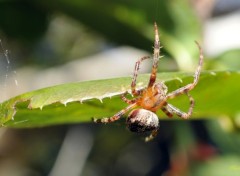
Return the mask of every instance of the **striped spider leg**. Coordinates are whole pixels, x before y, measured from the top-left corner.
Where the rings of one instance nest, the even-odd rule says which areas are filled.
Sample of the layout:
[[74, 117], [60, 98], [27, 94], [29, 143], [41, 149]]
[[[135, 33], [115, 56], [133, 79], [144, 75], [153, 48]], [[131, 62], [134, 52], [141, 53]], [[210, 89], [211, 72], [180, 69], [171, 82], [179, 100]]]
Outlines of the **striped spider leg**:
[[198, 66], [195, 72], [193, 82], [172, 92], [168, 93], [166, 97], [168, 99], [172, 99], [180, 95], [185, 94], [188, 96], [190, 102], [190, 106], [188, 111], [187, 113], [182, 111], [170, 104], [166, 104], [162, 109], [163, 112], [170, 117], [173, 115], [171, 114], [175, 114], [180, 117], [184, 119], [188, 119], [192, 114], [195, 102], [193, 98], [189, 93], [197, 84], [199, 80], [200, 75], [204, 57], [203, 56], [203, 52], [201, 47], [198, 42], [194, 42], [197, 44], [200, 53]]
[[[128, 127], [130, 131], [135, 132], [151, 132], [149, 136], [145, 138], [145, 141], [149, 141], [153, 139], [157, 134], [159, 127], [159, 120], [155, 112], [160, 109], [169, 117], [171, 117], [175, 114], [185, 119], [189, 118], [192, 114], [194, 106], [194, 100], [188, 92], [194, 88], [197, 85], [199, 78], [203, 61], [203, 57], [202, 50], [200, 46], [196, 41], [196, 43], [200, 51], [199, 64], [195, 72], [194, 79], [193, 83], [191, 83], [170, 93], [167, 93], [167, 86], [162, 82], [156, 83], [156, 79], [158, 64], [160, 56], [160, 44], [158, 30], [156, 22], [154, 25], [155, 36], [154, 45], [153, 60], [152, 69], [148, 85], [146, 88], [140, 90], [136, 90], [136, 82], [140, 64], [145, 60], [151, 57], [144, 57], [136, 62], [133, 76], [131, 86], [131, 92], [135, 97], [134, 99], [130, 100], [125, 97], [126, 93], [121, 96], [122, 100], [130, 105], [128, 106], [113, 116], [108, 118], [94, 119], [94, 122], [99, 123], [108, 123], [113, 122], [121, 118], [121, 116], [132, 110], [129, 114], [126, 121]], [[172, 105], [167, 103], [167, 99], [172, 99], [182, 94], [186, 94], [189, 98], [190, 102], [190, 106], [188, 112], [186, 113], [180, 110]]]

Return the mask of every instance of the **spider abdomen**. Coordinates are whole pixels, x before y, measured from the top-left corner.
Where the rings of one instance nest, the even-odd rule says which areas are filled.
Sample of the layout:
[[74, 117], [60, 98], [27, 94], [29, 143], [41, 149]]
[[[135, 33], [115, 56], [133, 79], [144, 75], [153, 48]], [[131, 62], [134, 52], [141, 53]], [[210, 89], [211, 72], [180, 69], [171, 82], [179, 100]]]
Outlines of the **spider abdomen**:
[[148, 110], [144, 109], [136, 109], [130, 112], [126, 121], [128, 129], [133, 132], [139, 132], [137, 133], [150, 131], [158, 129], [159, 125], [159, 120], [156, 114]]

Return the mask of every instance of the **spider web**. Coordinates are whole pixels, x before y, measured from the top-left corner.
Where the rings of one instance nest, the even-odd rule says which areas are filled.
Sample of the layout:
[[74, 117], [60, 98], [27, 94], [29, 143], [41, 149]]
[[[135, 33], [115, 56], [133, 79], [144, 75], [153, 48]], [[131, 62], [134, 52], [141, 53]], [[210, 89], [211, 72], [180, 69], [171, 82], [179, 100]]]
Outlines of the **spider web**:
[[4, 48], [1, 38], [0, 40], [0, 101], [3, 101], [13, 96], [16, 89], [18, 85], [17, 74], [17, 72], [16, 71], [12, 69], [12, 63], [11, 65], [9, 54], [10, 56], [10, 51]]

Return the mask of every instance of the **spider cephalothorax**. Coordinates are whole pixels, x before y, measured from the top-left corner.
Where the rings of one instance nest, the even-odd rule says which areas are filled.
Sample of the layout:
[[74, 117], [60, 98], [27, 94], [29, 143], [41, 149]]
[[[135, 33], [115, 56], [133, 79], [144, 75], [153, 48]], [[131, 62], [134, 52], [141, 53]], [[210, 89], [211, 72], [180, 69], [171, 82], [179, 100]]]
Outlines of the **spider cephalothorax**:
[[[144, 141], [148, 141], [152, 139], [156, 136], [159, 126], [159, 121], [155, 111], [161, 109], [168, 117], [172, 117], [174, 113], [175, 114], [184, 119], [189, 118], [192, 114], [194, 106], [194, 100], [188, 92], [196, 86], [198, 82], [203, 62], [203, 57], [202, 50], [200, 46], [196, 41], [196, 43], [200, 51], [199, 63], [195, 73], [193, 82], [187, 85], [169, 93], [167, 93], [167, 87], [164, 82], [160, 82], [156, 83], [156, 75], [158, 66], [158, 62], [160, 57], [160, 44], [158, 30], [156, 23], [154, 25], [155, 35], [153, 61], [152, 69], [148, 85], [145, 89], [136, 90], [136, 81], [140, 64], [143, 60], [151, 58], [147, 56], [142, 58], [136, 62], [133, 76], [131, 86], [131, 92], [136, 98], [130, 100], [125, 97], [126, 93], [121, 96], [122, 100], [130, 105], [113, 116], [108, 118], [94, 119], [94, 122], [99, 123], [106, 123], [113, 122], [117, 120], [124, 114], [131, 110], [132, 110], [129, 114], [126, 121], [128, 127], [130, 131], [135, 132], [144, 132], [149, 131], [151, 132], [150, 136], [146, 137]], [[182, 94], [185, 94], [189, 97], [190, 105], [188, 112], [184, 112], [175, 107], [167, 102], [167, 100], [172, 99]]]

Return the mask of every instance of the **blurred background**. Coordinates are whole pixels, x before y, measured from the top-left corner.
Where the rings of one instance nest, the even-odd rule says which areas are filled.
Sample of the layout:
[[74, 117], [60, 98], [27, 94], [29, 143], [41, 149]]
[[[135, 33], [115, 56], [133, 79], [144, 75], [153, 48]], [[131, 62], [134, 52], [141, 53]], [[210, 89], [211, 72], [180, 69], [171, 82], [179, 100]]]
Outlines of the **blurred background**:
[[[194, 43], [195, 40], [201, 43], [206, 58], [204, 70], [240, 70], [239, 58], [240, 54], [240, 0], [154, 0], [150, 1], [140, 0], [69, 0], [1, 0], [0, 5], [0, 83], [1, 101], [25, 92], [49, 86], [70, 82], [109, 78], [131, 75], [136, 61], [143, 56], [152, 54], [154, 37], [153, 26], [154, 20], [158, 24], [162, 47], [161, 52], [164, 57], [160, 59], [159, 72], [180, 71], [194, 71], [197, 64], [199, 51]], [[7, 176], [40, 176], [44, 175], [57, 176], [77, 176], [134, 175], [165, 176], [240, 175], [240, 141], [236, 138], [240, 137], [239, 131], [228, 117], [222, 117], [217, 120], [171, 121], [161, 121], [160, 133], [155, 140], [149, 143], [144, 143], [143, 136], [130, 133], [125, 127], [124, 120], [108, 125], [83, 124], [65, 125], [34, 129], [0, 129], [0, 175]], [[149, 72], [151, 68], [151, 62], [146, 62], [141, 68], [141, 73]]]

